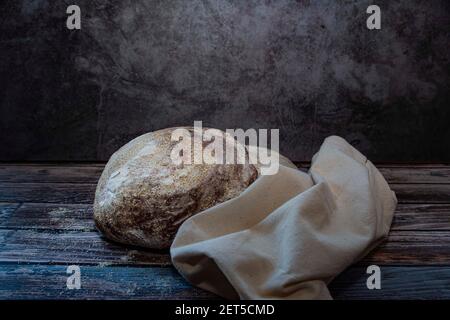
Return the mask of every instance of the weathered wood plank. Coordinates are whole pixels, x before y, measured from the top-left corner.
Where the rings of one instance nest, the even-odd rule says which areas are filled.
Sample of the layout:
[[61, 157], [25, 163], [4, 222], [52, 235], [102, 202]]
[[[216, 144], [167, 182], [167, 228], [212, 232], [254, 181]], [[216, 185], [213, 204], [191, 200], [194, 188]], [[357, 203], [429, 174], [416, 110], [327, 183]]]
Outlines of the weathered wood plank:
[[448, 185], [438, 184], [434, 185], [430, 184], [391, 184], [390, 186], [392, 190], [396, 193], [399, 203], [450, 203], [450, 184]]
[[[415, 169], [432, 168], [445, 168], [450, 166], [450, 163], [444, 163], [446, 162], [438, 163], [428, 163], [424, 162], [422, 163], [400, 162], [374, 162], [374, 165], [378, 168], [411, 168]], [[306, 169], [310, 167], [311, 162], [305, 161], [293, 161], [293, 163], [302, 168], [306, 168]], [[16, 163], [12, 163], [13, 166]], [[47, 163], [50, 164], [52, 163]]]
[[90, 204], [60, 204], [38, 203], [24, 203], [14, 211], [8, 214], [0, 215], [0, 228], [19, 229], [53, 230], [80, 231], [96, 231], [93, 219], [93, 206]]
[[386, 241], [369, 254], [363, 261], [364, 263], [387, 264], [413, 264], [417, 265], [450, 264], [450, 232], [442, 231], [391, 231]]
[[81, 288], [77, 290], [67, 290], [67, 266], [61, 265], [30, 265], [0, 264], [0, 299], [102, 299], [146, 299], [150, 300], [161, 299], [218, 299], [212, 293], [193, 287], [188, 283], [171, 267], [164, 268], [156, 267], [147, 268], [135, 267], [113, 267], [91, 266], [81, 266]]
[[93, 203], [96, 185], [94, 184], [76, 184], [54, 183], [0, 183], [0, 202], [33, 202], [56, 203], [71, 203], [80, 204]]
[[[81, 266], [81, 290], [70, 290], [66, 288], [67, 275], [67, 265], [34, 265], [0, 264], [0, 299], [149, 299], [217, 299], [218, 297], [211, 293], [191, 286], [171, 267], [163, 268]], [[330, 284], [330, 291], [335, 299], [450, 299], [450, 267], [405, 267], [381, 266], [382, 290], [368, 290], [366, 286], [367, 275], [365, 267], [352, 267], [345, 271]]]
[[[21, 229], [83, 231], [96, 231], [92, 217], [93, 215], [93, 209], [91, 204], [59, 204], [37, 203], [25, 203], [21, 205], [15, 204], [0, 204], [0, 228]], [[450, 204], [399, 204], [395, 213], [393, 222], [391, 228], [392, 231], [401, 230], [450, 230]]]
[[2, 229], [0, 232], [0, 262], [55, 263], [98, 264], [111, 264], [126, 265], [130, 264], [153, 265], [163, 266], [170, 265], [170, 258], [167, 251], [163, 250], [148, 250], [127, 246], [123, 246], [106, 240], [97, 232], [84, 232], [74, 231], [56, 232], [29, 230], [16, 230]]
[[450, 299], [450, 267], [403, 267], [381, 266], [381, 290], [368, 290], [366, 284], [367, 279], [369, 275], [366, 272], [366, 267], [351, 267], [336, 278], [330, 285], [330, 292], [335, 299], [387, 299], [391, 300], [400, 299]]
[[0, 220], [5, 219], [5, 218], [10, 216], [20, 205], [21, 204], [15, 203], [0, 203]]
[[398, 183], [405, 184], [450, 184], [450, 166], [444, 167], [410, 167], [380, 167], [379, 169], [382, 174], [385, 178], [390, 184]]
[[392, 223], [391, 230], [450, 230], [450, 204], [399, 204], [396, 209]]
[[[86, 204], [93, 203], [96, 185], [94, 184], [84, 184], [80, 183], [74, 184], [52, 183], [0, 183], [0, 202], [15, 202], [19, 203], [24, 202], [63, 203]], [[433, 185], [427, 184], [392, 184], [391, 187], [396, 193], [399, 203], [419, 203], [423, 204], [430, 203], [450, 203], [450, 185], [440, 184]]]
[[[25, 182], [54, 183], [97, 183], [98, 180], [104, 168], [104, 164], [93, 163], [95, 164], [49, 164], [11, 165], [0, 164], [0, 182], [8, 182], [21, 183]], [[425, 165], [421, 166], [414, 165], [390, 166], [383, 165], [378, 168], [389, 183], [416, 184], [450, 184], [450, 166]], [[300, 167], [306, 169], [310, 165], [300, 164]]]
[[88, 165], [76, 164], [32, 164], [30, 165], [0, 165], [0, 182], [5, 182], [22, 183], [26, 182], [53, 183], [97, 183], [98, 180], [103, 170], [104, 166], [103, 164], [92, 164]]
[[[65, 166], [34, 165], [31, 171], [28, 165], [0, 165], [0, 253], [0, 298], [9, 297], [14, 290], [15, 297], [66, 298], [98, 298], [171, 299], [210, 298], [214, 296], [201, 290], [190, 287], [173, 269], [159, 266], [170, 266], [170, 258], [167, 251], [157, 251], [126, 247], [106, 241], [96, 232], [92, 217], [92, 205], [96, 182], [103, 168], [102, 164], [89, 165], [78, 164]], [[441, 166], [422, 165], [413, 167], [395, 166], [380, 166], [381, 171], [389, 181], [399, 200], [399, 205], [395, 214], [390, 238], [356, 266], [351, 268], [332, 283], [331, 290], [336, 299], [380, 299], [448, 298], [450, 285], [449, 273], [450, 258], [450, 202], [449, 167]], [[81, 264], [83, 269], [90, 268], [87, 272], [88, 285], [85, 292], [65, 289], [65, 266], [34, 266], [31, 273], [15, 263], [72, 264]], [[367, 290], [365, 283], [367, 275], [363, 266], [374, 263], [382, 266], [383, 290]], [[42, 285], [49, 279], [61, 279], [64, 289], [51, 287], [42, 289]], [[146, 279], [145, 275], [158, 278], [150, 287], [137, 278]], [[138, 272], [148, 271], [141, 277]]]
[[[103, 264], [162, 265], [170, 265], [170, 258], [167, 251], [148, 250], [123, 246], [107, 241], [97, 232], [62, 231], [57, 232], [30, 230], [22, 230], [0, 229], [0, 262], [49, 263]], [[440, 231], [392, 231], [387, 241], [370, 254], [364, 261], [379, 264], [431, 265], [440, 264], [450, 264], [450, 232]]]
[[[49, 262], [57, 260], [63, 263], [77, 262], [86, 263], [109, 263], [122, 264], [126, 263], [166, 265], [171, 260], [164, 254], [150, 252], [141, 249], [127, 248], [107, 242], [96, 232], [92, 218], [92, 209], [91, 205], [25, 204], [8, 216], [0, 217], [0, 227], [4, 228], [27, 229], [38, 229], [33, 231], [21, 230], [3, 230], [8, 237], [4, 239], [1, 257], [11, 262], [18, 258], [24, 261]], [[399, 210], [395, 216], [389, 242], [385, 243], [365, 260], [380, 263], [394, 263], [429, 264], [448, 263], [450, 259], [450, 247], [449, 232], [395, 232], [399, 230], [410, 230], [415, 227], [423, 228], [427, 226], [435, 227], [437, 224], [441, 230], [447, 230], [449, 225], [448, 214], [448, 206], [436, 205], [399, 205]], [[417, 211], [420, 212], [420, 219], [416, 218]], [[441, 209], [446, 216], [440, 216]], [[131, 250], [131, 258], [127, 256]], [[70, 230], [79, 231], [85, 232], [71, 232]]]

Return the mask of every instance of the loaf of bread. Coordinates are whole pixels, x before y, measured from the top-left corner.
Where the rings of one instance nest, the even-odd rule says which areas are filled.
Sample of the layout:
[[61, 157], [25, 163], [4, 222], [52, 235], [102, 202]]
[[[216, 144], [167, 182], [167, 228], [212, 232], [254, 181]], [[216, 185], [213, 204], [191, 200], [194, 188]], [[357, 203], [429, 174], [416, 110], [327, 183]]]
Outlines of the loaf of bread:
[[[177, 128], [170, 128], [142, 135], [125, 145], [112, 155], [101, 176], [96, 190], [94, 208], [94, 217], [97, 228], [108, 238], [121, 243], [157, 249], [169, 248], [180, 225], [187, 219], [197, 213], [237, 196], [249, 186], [258, 177], [258, 172], [254, 165], [247, 164], [175, 164], [171, 158], [171, 151], [177, 142], [171, 140], [172, 132]], [[194, 128], [185, 128], [192, 132]]]

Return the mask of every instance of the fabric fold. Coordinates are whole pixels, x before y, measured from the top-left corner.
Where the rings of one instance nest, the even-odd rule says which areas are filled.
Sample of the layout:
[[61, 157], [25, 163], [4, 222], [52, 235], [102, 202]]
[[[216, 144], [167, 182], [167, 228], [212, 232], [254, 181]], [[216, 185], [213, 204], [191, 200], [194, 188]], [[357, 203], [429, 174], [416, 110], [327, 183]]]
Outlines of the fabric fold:
[[360, 259], [378, 244], [388, 234], [397, 200], [384, 178], [371, 162], [342, 138], [333, 136], [325, 140], [318, 153], [314, 156], [308, 173], [295, 169], [294, 165], [284, 159], [277, 174], [270, 176], [261, 176], [239, 196], [195, 215], [184, 222], [178, 231], [171, 248], [172, 262], [181, 275], [194, 285], [229, 299], [332, 299], [326, 285], [347, 267]]

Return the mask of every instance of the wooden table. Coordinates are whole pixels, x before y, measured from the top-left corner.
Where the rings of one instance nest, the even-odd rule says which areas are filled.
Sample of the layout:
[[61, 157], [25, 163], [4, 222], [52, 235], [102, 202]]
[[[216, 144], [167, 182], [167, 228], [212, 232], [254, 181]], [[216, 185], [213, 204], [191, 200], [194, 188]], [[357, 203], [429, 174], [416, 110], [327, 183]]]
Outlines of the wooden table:
[[[105, 240], [96, 230], [92, 218], [92, 206], [96, 184], [104, 164], [0, 164], [0, 299], [209, 299], [217, 297], [203, 290], [194, 288], [181, 278], [171, 265], [168, 252], [146, 250], [118, 245]], [[399, 203], [388, 240], [357, 265], [351, 267], [331, 283], [330, 288], [335, 299], [414, 299], [450, 298], [450, 166], [442, 165], [379, 165], [380, 169], [397, 195]], [[380, 265], [382, 274], [382, 290], [368, 290], [366, 286], [366, 267], [372, 264]], [[82, 289], [69, 291], [66, 286], [68, 265], [80, 265]]]

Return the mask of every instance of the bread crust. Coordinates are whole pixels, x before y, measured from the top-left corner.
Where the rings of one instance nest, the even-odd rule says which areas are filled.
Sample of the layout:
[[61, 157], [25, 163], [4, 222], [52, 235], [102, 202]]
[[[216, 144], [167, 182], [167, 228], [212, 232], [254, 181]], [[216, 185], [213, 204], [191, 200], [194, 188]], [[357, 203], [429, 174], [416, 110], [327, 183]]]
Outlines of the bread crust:
[[[171, 134], [176, 128], [169, 128], [142, 135], [126, 144], [111, 156], [99, 180], [96, 191], [94, 205], [94, 218], [97, 228], [109, 239], [126, 244], [157, 249], [169, 248], [179, 227], [186, 219], [199, 212], [235, 197], [245, 190], [258, 176], [257, 168], [250, 164], [183, 164], [177, 165], [173, 163], [170, 157], [171, 150], [177, 142], [171, 141]], [[185, 127], [192, 132], [193, 128]]]

